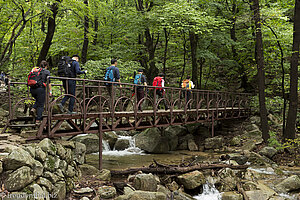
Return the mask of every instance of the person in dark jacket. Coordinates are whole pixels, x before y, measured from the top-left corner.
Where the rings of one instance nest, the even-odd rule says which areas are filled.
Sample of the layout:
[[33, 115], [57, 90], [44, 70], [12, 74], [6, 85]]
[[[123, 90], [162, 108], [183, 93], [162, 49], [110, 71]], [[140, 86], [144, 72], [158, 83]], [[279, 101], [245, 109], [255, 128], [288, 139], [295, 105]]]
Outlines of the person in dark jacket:
[[[36, 124], [40, 124], [40, 123], [42, 119], [42, 115], [44, 108], [45, 101], [46, 95], [46, 87], [47, 77], [50, 76], [50, 71], [47, 70], [48, 66], [49, 66], [47, 62], [44, 59], [41, 63], [39, 68], [42, 68], [41, 73], [42, 84], [37, 86], [37, 87], [30, 88], [30, 91], [35, 100], [33, 107], [30, 112], [31, 115], [35, 116], [35, 111], [36, 113]], [[50, 91], [50, 95], [52, 94], [51, 83], [49, 86]]]
[[138, 110], [141, 111], [142, 111], [142, 101], [141, 103], [140, 101], [143, 99], [145, 95], [145, 91], [144, 86], [148, 86], [147, 85], [146, 77], [143, 74], [143, 69], [138, 69], [138, 73], [135, 77], [135, 79], [134, 83], [138, 85], [136, 91], [137, 99], [137, 103], [138, 103], [140, 102], [140, 105], [139, 104]]
[[[76, 112], [73, 112], [74, 104], [75, 104], [76, 88], [76, 80], [64, 80], [63, 82], [63, 86], [65, 90], [65, 94], [70, 94], [65, 96], [64, 97], [60, 104], [59, 105], [61, 112], [64, 112], [64, 106], [67, 100], [70, 99], [69, 104], [68, 110], [68, 114], [76, 114]], [[79, 61], [80, 57], [76, 54], [72, 56], [72, 60], [71, 74], [69, 78], [76, 78], [77, 76], [77, 74], [86, 74], [87, 70], [81, 71], [79, 64]], [[68, 83], [68, 88], [67, 86]], [[71, 95], [73, 96], [68, 96]]]

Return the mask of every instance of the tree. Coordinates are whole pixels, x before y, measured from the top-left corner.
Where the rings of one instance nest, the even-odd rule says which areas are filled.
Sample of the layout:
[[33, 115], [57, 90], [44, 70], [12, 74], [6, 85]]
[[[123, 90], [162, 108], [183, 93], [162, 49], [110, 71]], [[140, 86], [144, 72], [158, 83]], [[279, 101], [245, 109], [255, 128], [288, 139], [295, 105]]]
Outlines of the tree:
[[39, 65], [40, 64], [42, 60], [46, 60], [46, 57], [48, 53], [51, 46], [52, 41], [56, 28], [56, 17], [58, 13], [58, 3], [59, 1], [56, 2], [51, 4], [50, 7], [51, 14], [50, 15], [48, 18], [48, 25], [46, 37], [45, 39], [42, 47], [38, 58], [37, 65]]
[[295, 139], [296, 135], [296, 130], [295, 132], [297, 114], [298, 102], [298, 95], [297, 91], [298, 85], [298, 68], [299, 56], [300, 34], [300, 0], [295, 0], [294, 16], [293, 41], [292, 54], [290, 66], [290, 100], [288, 114], [286, 127], [286, 131], [284, 137], [287, 138], [291, 139]]
[[[87, 59], [88, 47], [89, 42], [88, 33], [89, 23], [89, 19], [88, 15], [85, 15], [84, 18], [84, 39], [82, 49], [82, 56], [81, 61], [82, 63], [86, 63]], [[86, 5], [86, 9], [84, 10], [87, 10], [88, 4], [88, 0], [84, 0], [84, 4]]]
[[264, 65], [263, 44], [261, 26], [260, 11], [259, 0], [253, 0], [252, 10], [254, 11], [255, 31], [255, 38], [256, 44], [255, 42], [256, 55], [255, 57], [257, 65], [258, 75], [259, 100], [260, 114], [261, 121], [262, 135], [265, 142], [267, 142], [270, 136], [269, 135], [269, 129], [267, 115], [267, 111], [265, 101], [265, 76]]

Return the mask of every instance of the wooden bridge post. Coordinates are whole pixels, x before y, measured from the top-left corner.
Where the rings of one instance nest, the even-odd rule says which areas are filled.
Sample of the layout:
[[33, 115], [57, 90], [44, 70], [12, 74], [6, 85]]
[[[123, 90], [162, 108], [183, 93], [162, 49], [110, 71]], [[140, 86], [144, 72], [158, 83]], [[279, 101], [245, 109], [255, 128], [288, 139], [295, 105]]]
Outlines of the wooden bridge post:
[[102, 120], [103, 117], [101, 113], [99, 115], [99, 125], [98, 129], [99, 139], [99, 170], [102, 170], [102, 145], [103, 147], [102, 142], [102, 122], [103, 118]]

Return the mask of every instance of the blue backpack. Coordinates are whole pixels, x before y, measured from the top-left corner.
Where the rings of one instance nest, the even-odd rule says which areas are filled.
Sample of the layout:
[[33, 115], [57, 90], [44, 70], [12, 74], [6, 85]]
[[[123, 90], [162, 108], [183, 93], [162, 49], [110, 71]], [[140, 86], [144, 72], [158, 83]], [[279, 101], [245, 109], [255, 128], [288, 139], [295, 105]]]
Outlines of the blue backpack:
[[137, 74], [135, 77], [134, 82], [134, 84], [141, 85], [142, 84], [141, 80], [142, 76], [141, 74]]
[[105, 81], [109, 81], [114, 82], [115, 80], [114, 75], [114, 71], [115, 67], [114, 66], [110, 66], [112, 67], [107, 68], [105, 75]]

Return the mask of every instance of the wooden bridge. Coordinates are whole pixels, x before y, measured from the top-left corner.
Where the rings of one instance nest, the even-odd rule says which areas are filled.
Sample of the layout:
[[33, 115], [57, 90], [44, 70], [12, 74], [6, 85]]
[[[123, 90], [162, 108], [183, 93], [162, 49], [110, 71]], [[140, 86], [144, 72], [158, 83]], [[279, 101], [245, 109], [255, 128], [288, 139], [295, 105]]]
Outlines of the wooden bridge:
[[[102, 141], [102, 133], [107, 131], [142, 129], [154, 127], [163, 127], [173, 125], [179, 125], [208, 122], [212, 124], [211, 127], [212, 137], [214, 134], [214, 122], [217, 120], [222, 120], [247, 117], [250, 113], [249, 100], [249, 94], [202, 90], [192, 89], [191, 98], [187, 100], [187, 92], [185, 89], [170, 87], [164, 87], [164, 97], [159, 97], [156, 93], [156, 89], [162, 89], [158, 87], [145, 86], [145, 97], [139, 101], [137, 99], [137, 89], [134, 84], [113, 84], [111, 87], [111, 96], [106, 85], [110, 82], [95, 80], [64, 78], [60, 77], [48, 77], [46, 90], [49, 91], [49, 84], [51, 80], [53, 94], [51, 97], [47, 91], [44, 116], [41, 124], [36, 128], [33, 117], [29, 116], [29, 111], [32, 105], [34, 99], [30, 96], [30, 90], [26, 83], [16, 82], [9, 82], [8, 88], [9, 116], [6, 126], [2, 132], [6, 132], [7, 128], [16, 129], [20, 129], [26, 127], [33, 127], [37, 130], [35, 136], [28, 138], [28, 140], [41, 139], [46, 137], [51, 138], [66, 136], [74, 136], [79, 134], [88, 133], [99, 134], [99, 140]], [[73, 96], [64, 91], [62, 84], [62, 80], [76, 80], [77, 84], [74, 110], [77, 114], [67, 114], [59, 112], [58, 105], [64, 96]], [[100, 142], [99, 151], [100, 157], [102, 150], [102, 142]], [[67, 124], [69, 129], [61, 128]], [[165, 103], [169, 109], [163, 109]], [[138, 111], [139, 106], [142, 106], [142, 111]]]

